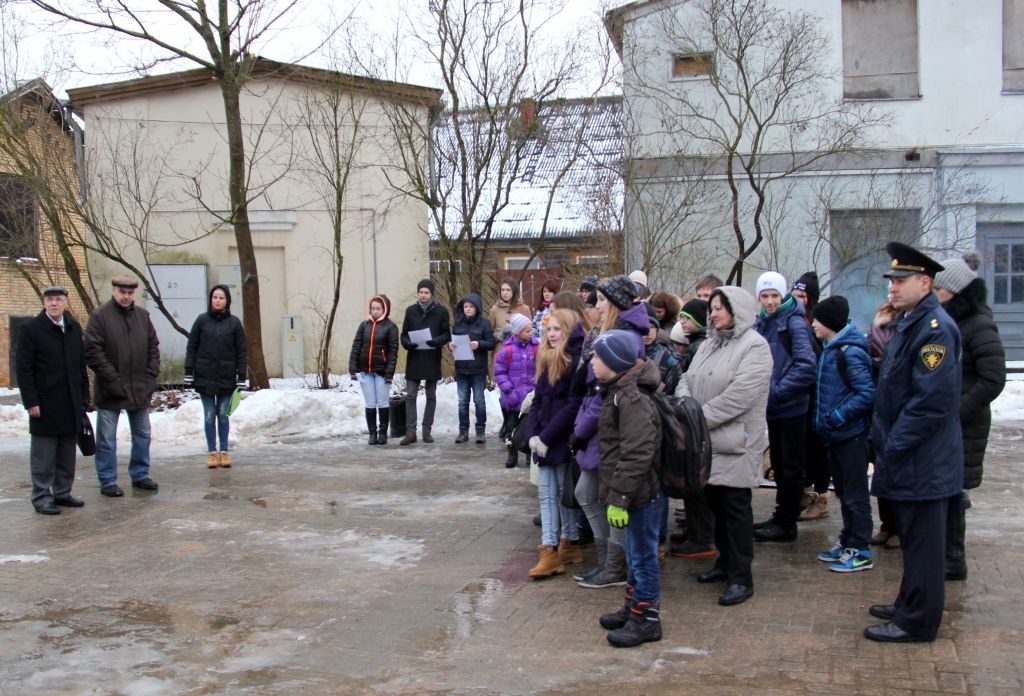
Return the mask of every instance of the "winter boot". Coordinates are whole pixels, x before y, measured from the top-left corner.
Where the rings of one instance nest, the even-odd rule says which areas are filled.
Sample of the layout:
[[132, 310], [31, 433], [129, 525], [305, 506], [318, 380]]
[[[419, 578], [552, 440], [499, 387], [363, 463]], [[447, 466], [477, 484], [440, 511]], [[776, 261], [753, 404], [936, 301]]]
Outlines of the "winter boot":
[[208, 468], [212, 469], [220, 467], [220, 453], [216, 451], [208, 452]]
[[610, 631], [607, 635], [608, 642], [616, 647], [634, 647], [643, 643], [661, 640], [662, 636], [659, 605], [646, 602], [637, 602], [630, 609], [629, 618], [625, 625], [620, 628]]
[[417, 442], [415, 430], [407, 430], [406, 434], [400, 442], [401, 446], [411, 445]]
[[816, 494], [815, 494], [813, 486], [806, 486], [803, 490], [799, 506], [801, 511], [801, 512], [807, 509], [813, 501]]
[[377, 428], [376, 409], [365, 409], [365, 415], [369, 434], [368, 441], [368, 445], [378, 445], [377, 432]]
[[476, 431], [475, 443], [480, 444], [485, 443], [486, 439], [485, 431], [485, 427], [477, 426]]
[[950, 507], [947, 517], [945, 556], [945, 581], [962, 581], [967, 579], [967, 571], [965, 541], [966, 522], [965, 515], [965, 509], [959, 501]]
[[225, 449], [220, 452], [220, 468], [231, 468], [232, 464], [232, 461], [229, 454]]
[[580, 546], [578, 540], [570, 540], [565, 538], [561, 538], [557, 551], [559, 562], [565, 564], [581, 564], [583, 561], [582, 551]]
[[563, 573], [565, 572], [565, 567], [559, 559], [558, 548], [553, 546], [541, 545], [538, 548], [538, 563], [528, 571], [529, 577], [536, 579], [544, 578]]
[[517, 466], [518, 456], [518, 451], [513, 447], [507, 447], [507, 458], [505, 464], [505, 468], [514, 468]]
[[377, 438], [377, 445], [387, 445], [388, 431], [390, 420], [390, 408], [382, 408], [378, 409], [379, 417], [379, 428]]
[[581, 583], [599, 574], [604, 568], [607, 550], [607, 539], [595, 539], [596, 565], [588, 570], [581, 570], [573, 575], [573, 579]]
[[622, 628], [628, 622], [633, 604], [635, 588], [631, 585], [626, 585], [623, 607], [614, 612], [603, 614], [599, 619], [600, 625], [607, 630], [613, 630]]
[[422, 432], [422, 439], [424, 443], [430, 444], [434, 442], [434, 438], [432, 437], [431, 430], [424, 428]]
[[455, 440], [455, 443], [458, 444], [466, 443], [468, 440], [468, 430], [460, 430]]
[[625, 551], [622, 545], [608, 541], [606, 550], [604, 563], [600, 568], [599, 572], [592, 576], [579, 581], [581, 587], [591, 589], [599, 589], [626, 585], [627, 580]]
[[828, 493], [815, 494], [812, 499], [810, 504], [800, 515], [798, 519], [801, 521], [807, 521], [821, 519], [829, 516], [829, 512], [827, 507], [828, 499]]

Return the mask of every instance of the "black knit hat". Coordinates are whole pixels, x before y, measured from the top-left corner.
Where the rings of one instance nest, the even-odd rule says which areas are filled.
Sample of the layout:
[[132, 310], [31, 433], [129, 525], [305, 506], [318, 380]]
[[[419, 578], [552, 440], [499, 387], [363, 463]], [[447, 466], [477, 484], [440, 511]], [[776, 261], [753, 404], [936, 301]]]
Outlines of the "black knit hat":
[[793, 284], [791, 289], [804, 291], [813, 302], [818, 302], [820, 295], [820, 289], [818, 276], [816, 272], [812, 271], [808, 271], [800, 276]]
[[599, 279], [596, 275], [587, 275], [582, 281], [578, 289], [579, 292], [596, 290]]
[[603, 295], [615, 306], [621, 310], [629, 309], [637, 298], [637, 290], [634, 282], [624, 275], [618, 275], [609, 278], [599, 285], [597, 289]]
[[435, 287], [433, 281], [429, 279], [421, 279], [417, 285], [417, 293], [420, 289], [427, 288], [431, 293], [433, 295], [435, 291]]
[[707, 322], [708, 302], [699, 298], [694, 298], [685, 303], [679, 315], [684, 316], [688, 318], [700, 328], [706, 327]]
[[820, 302], [814, 310], [813, 317], [818, 322], [834, 332], [839, 332], [846, 327], [849, 319], [849, 304], [846, 298], [840, 295], [833, 295]]

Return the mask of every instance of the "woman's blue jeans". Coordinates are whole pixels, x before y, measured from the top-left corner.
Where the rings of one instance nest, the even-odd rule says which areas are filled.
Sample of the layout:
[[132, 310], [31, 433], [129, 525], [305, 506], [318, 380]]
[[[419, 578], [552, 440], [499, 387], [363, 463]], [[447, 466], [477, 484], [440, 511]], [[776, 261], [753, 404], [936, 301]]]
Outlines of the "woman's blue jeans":
[[362, 392], [365, 408], [370, 409], [385, 409], [389, 408], [389, 400], [391, 387], [386, 381], [384, 376], [374, 373], [359, 373], [357, 378]]
[[558, 546], [560, 537], [576, 542], [579, 537], [576, 510], [561, 506], [561, 490], [567, 464], [563, 464], [539, 467], [538, 491], [541, 519], [542, 545]]
[[204, 410], [204, 425], [208, 451], [212, 452], [217, 451], [217, 438], [219, 434], [220, 450], [226, 452], [229, 448], [229, 419], [227, 412], [234, 390], [228, 392], [215, 394], [200, 394]]

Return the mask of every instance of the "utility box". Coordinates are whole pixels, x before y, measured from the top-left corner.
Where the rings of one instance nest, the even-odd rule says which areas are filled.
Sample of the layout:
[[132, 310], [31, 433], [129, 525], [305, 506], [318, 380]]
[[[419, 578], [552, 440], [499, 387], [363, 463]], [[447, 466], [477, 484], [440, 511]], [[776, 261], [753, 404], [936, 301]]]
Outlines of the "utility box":
[[[151, 264], [148, 269], [153, 285], [159, 292], [165, 305], [178, 325], [187, 331], [191, 329], [194, 319], [208, 309], [207, 278], [207, 266], [202, 264]], [[147, 308], [158, 337], [161, 357], [163, 362], [184, 360], [188, 338], [175, 329], [167, 318], [157, 307], [154, 299], [146, 293]]]
[[282, 377], [287, 378], [304, 377], [304, 353], [302, 317], [298, 315], [289, 315], [282, 317]]

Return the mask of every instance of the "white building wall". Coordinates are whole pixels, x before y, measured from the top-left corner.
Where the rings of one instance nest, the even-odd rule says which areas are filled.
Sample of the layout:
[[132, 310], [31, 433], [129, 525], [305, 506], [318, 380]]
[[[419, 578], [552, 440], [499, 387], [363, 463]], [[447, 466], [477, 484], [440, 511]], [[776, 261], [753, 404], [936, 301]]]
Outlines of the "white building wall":
[[[217, 213], [228, 210], [227, 150], [220, 90], [214, 85], [146, 94], [92, 104], [84, 108], [93, 206], [106, 206], [115, 220], [120, 214], [114, 204], [113, 168], [117, 162], [136, 162], [142, 188], [152, 195], [151, 237], [163, 248], [154, 255], [156, 261], [186, 260], [208, 264], [210, 286], [220, 281], [218, 268], [238, 264], [234, 233], [230, 227], [218, 229]], [[279, 81], [254, 86], [242, 99], [247, 144], [256, 182], [263, 181], [267, 188], [250, 202], [249, 213], [260, 272], [263, 345], [271, 377], [281, 374], [280, 316], [301, 315], [305, 330], [305, 371], [315, 371], [318, 334], [332, 294], [330, 251], [332, 232], [322, 187], [300, 155], [310, 151], [307, 132], [299, 127], [298, 106], [307, 88], [302, 83]], [[371, 103], [363, 114], [366, 142], [359, 148], [345, 203], [344, 266], [341, 303], [334, 333], [334, 372], [346, 372], [351, 336], [364, 317], [367, 298], [375, 292], [385, 292], [399, 309], [414, 300], [417, 281], [429, 273], [425, 207], [395, 194], [384, 177], [383, 166], [394, 159], [380, 103]], [[119, 271], [98, 260], [99, 276]], [[241, 316], [241, 292], [234, 295], [235, 313]], [[141, 262], [142, 252], [136, 248], [129, 255]], [[193, 194], [201, 189], [202, 202]]]

